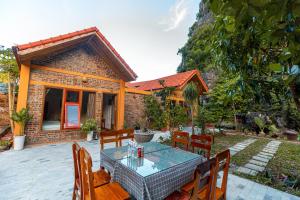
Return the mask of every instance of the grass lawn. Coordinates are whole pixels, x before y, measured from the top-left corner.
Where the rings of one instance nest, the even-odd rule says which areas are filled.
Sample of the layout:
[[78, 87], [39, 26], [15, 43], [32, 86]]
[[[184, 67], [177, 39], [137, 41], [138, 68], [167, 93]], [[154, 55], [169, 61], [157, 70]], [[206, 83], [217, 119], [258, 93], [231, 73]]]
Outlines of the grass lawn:
[[221, 152], [225, 150], [239, 142], [241, 142], [249, 138], [248, 136], [240, 135], [223, 135], [219, 134], [215, 136], [214, 140], [214, 144], [212, 146], [211, 154], [212, 156], [219, 152]]
[[[241, 174], [238, 175], [263, 184], [295, 195], [300, 196], [300, 144], [296, 144], [288, 142], [283, 142], [280, 146], [274, 158], [268, 163], [267, 168], [267, 172], [260, 173], [256, 176], [248, 176]], [[284, 176], [290, 177], [290, 180], [298, 180], [295, 185], [294, 188], [288, 187], [282, 183], [283, 182], [279, 180], [285, 177]]]
[[239, 152], [233, 156], [232, 155], [231, 163], [235, 164], [239, 166], [245, 165], [252, 157], [253, 156], [257, 155], [266, 145], [270, 140], [263, 138], [259, 139], [258, 139], [253, 143], [248, 146], [243, 150]]

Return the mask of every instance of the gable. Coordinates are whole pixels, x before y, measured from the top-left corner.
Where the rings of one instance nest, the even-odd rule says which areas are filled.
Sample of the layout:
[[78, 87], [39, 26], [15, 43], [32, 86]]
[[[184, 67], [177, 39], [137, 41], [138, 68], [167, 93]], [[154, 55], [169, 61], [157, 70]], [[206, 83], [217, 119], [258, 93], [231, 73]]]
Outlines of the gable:
[[23, 63], [28, 61], [47, 57], [51, 57], [55, 54], [68, 51], [75, 48], [84, 45], [88, 46], [91, 49], [97, 54], [105, 58], [109, 65], [113, 68], [115, 68], [114, 71], [118, 72], [124, 81], [131, 81], [136, 80], [137, 76], [134, 72], [103, 35], [95, 26], [91, 28], [85, 29], [78, 31], [34, 42], [26, 44], [14, 46], [13, 49], [15, 56], [19, 66]]
[[98, 54], [85, 44], [81, 46], [73, 48], [61, 53], [45, 56], [31, 60], [31, 65], [45, 66], [69, 71], [76, 72], [110, 78], [115, 79], [125, 79], [122, 75], [117, 69], [109, 60], [104, 54], [100, 55]]

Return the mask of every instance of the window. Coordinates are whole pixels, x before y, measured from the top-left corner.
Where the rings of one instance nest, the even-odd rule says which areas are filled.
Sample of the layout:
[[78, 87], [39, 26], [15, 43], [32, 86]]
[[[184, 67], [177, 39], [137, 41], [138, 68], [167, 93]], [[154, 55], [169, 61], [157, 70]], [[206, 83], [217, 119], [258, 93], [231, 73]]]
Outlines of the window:
[[83, 122], [87, 119], [95, 117], [95, 99], [96, 93], [94, 92], [78, 91], [65, 89], [47, 88], [44, 103], [44, 112], [43, 117], [42, 130], [49, 130], [74, 129], [78, 129]]
[[63, 89], [59, 89], [49, 88], [50, 89], [46, 89], [46, 91], [44, 105], [43, 119], [42, 130], [60, 130], [61, 118], [62, 103], [63, 93]]

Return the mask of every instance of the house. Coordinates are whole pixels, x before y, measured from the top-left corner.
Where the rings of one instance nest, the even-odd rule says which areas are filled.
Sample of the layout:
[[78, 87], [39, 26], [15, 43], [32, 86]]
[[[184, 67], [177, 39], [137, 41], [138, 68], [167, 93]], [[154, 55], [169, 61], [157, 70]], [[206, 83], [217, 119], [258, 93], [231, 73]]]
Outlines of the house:
[[[26, 44], [14, 46], [13, 49], [18, 64], [20, 68], [20, 82], [17, 106], [17, 110], [28, 107], [31, 114], [33, 114], [33, 118], [27, 126], [25, 131], [27, 143], [36, 143], [51, 142], [72, 139], [76, 139], [82, 137], [80, 129], [80, 125], [86, 118], [95, 118], [99, 126], [109, 129], [113, 128], [118, 129], [122, 128], [124, 123], [124, 110], [125, 82], [136, 80], [137, 76], [134, 72], [96, 27], [90, 28]], [[15, 132], [19, 131], [19, 127], [16, 127]]]
[[[128, 83], [137, 79], [137, 76], [135, 73], [96, 27], [86, 29], [26, 44], [14, 46], [13, 50], [20, 69], [20, 81], [17, 105], [17, 112], [23, 108], [29, 108], [29, 112], [33, 115], [33, 119], [27, 124], [25, 131], [27, 144], [55, 142], [60, 141], [78, 139], [84, 137], [80, 129], [81, 124], [87, 119], [92, 118], [96, 119], [98, 126], [104, 129], [121, 129], [125, 126], [132, 126], [135, 121], [143, 116], [144, 105], [143, 97], [146, 95], [151, 95], [154, 90], [161, 89], [157, 84], [157, 80], [150, 81], [142, 85], [143, 82], [137, 83]], [[172, 99], [183, 101], [180, 92], [189, 81], [196, 81], [199, 85], [200, 91], [207, 91], [207, 87], [205, 83], [202, 79], [198, 71], [191, 71], [159, 79], [165, 80], [166, 86], [172, 85], [177, 87], [176, 93]], [[20, 132], [20, 127], [16, 126], [15, 133]]]
[[[126, 91], [127, 91], [125, 100], [125, 121], [127, 126], [133, 126], [137, 122], [139, 118], [143, 117], [144, 113], [143, 95], [148, 95], [161, 90], [168, 87], [174, 87], [175, 90], [172, 93], [169, 98], [174, 104], [178, 104], [182, 105], [184, 104], [183, 91], [187, 84], [193, 81], [197, 85], [201, 96], [204, 92], [208, 92], [208, 86], [202, 78], [200, 72], [197, 70], [188, 71], [167, 76], [152, 80], [139, 82], [126, 83]], [[136, 103], [132, 105], [133, 100]]]

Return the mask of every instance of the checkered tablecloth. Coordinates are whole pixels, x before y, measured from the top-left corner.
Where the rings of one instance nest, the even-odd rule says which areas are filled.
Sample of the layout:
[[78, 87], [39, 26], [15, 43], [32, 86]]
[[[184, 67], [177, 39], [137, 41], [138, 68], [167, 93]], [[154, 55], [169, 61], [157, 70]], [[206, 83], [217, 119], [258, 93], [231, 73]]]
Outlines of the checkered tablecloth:
[[117, 161], [115, 161], [103, 154], [101, 154], [101, 166], [103, 166], [107, 169], [112, 173], [112, 180], [120, 183], [124, 189], [128, 192], [138, 200], [158, 200], [166, 198], [170, 194], [175, 191], [179, 189], [185, 184], [193, 180], [194, 171], [199, 164], [206, 160], [201, 156], [191, 160], [179, 164], [172, 167], [148, 176], [144, 177], [140, 175], [135, 171], [131, 169]]

